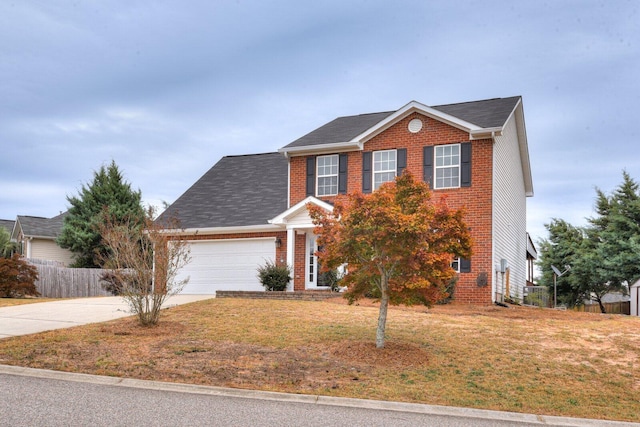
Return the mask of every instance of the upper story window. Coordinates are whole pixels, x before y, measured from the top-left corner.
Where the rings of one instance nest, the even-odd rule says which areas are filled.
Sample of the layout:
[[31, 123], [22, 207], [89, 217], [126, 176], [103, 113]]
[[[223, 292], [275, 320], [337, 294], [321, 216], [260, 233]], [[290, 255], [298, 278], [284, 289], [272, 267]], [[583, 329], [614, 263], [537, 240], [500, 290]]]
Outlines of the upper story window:
[[435, 146], [435, 189], [448, 188], [455, 188], [460, 186], [460, 144], [449, 144], [451, 145]]
[[317, 156], [317, 196], [332, 196], [338, 194], [338, 175], [339, 155], [329, 155], [327, 156]]
[[396, 178], [397, 166], [396, 160], [397, 150], [387, 150], [385, 151], [379, 151], [373, 152], [373, 181], [374, 185], [372, 189], [377, 190], [383, 183], [392, 181]]

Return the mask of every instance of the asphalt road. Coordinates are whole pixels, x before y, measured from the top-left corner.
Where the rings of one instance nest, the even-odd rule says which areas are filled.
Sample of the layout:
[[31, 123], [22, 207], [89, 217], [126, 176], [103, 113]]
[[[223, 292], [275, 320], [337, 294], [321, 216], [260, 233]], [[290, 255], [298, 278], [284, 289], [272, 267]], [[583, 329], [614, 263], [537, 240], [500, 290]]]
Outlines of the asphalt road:
[[554, 417], [537, 417], [532, 415], [408, 404], [273, 393], [184, 385], [73, 374], [0, 366], [0, 426], [268, 426], [440, 426], [444, 427], [463, 426], [571, 426], [620, 426], [628, 424]]

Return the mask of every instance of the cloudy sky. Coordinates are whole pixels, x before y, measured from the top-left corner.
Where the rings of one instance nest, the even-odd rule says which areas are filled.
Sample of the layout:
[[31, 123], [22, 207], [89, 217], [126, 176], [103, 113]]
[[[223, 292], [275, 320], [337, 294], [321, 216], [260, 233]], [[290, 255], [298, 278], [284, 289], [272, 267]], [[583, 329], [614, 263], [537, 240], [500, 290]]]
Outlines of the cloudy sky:
[[147, 203], [172, 202], [223, 156], [274, 151], [336, 117], [397, 109], [412, 100], [435, 105], [518, 95], [523, 97], [535, 194], [528, 202], [528, 227], [534, 238], [546, 236], [543, 224], [556, 216], [581, 226], [593, 212], [596, 186], [610, 193], [620, 182], [623, 168], [640, 181], [640, 158], [633, 148], [638, 145], [640, 114], [640, 4], [637, 0], [567, 1], [312, 1], [177, 1], [147, 0], [55, 1], [1, 0], [0, 11], [0, 219], [15, 219], [15, 215], [54, 216], [67, 208], [66, 195], [76, 195], [82, 185], [91, 181], [94, 171], [114, 160]]

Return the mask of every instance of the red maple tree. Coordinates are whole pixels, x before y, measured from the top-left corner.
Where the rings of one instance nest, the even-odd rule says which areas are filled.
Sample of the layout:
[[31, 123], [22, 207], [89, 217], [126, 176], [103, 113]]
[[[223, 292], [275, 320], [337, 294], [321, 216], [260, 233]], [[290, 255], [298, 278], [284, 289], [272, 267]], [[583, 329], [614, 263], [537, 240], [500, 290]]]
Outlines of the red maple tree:
[[318, 253], [324, 271], [346, 265], [346, 271], [340, 283], [347, 287], [346, 296], [351, 302], [366, 295], [373, 295], [380, 299], [380, 307], [376, 337], [377, 348], [384, 347], [386, 319], [389, 303], [411, 305], [420, 303], [428, 306], [447, 296], [446, 287], [456, 276], [451, 264], [455, 257], [470, 257], [472, 244], [469, 231], [463, 219], [465, 213], [463, 209], [452, 210], [447, 205], [445, 197], [434, 202], [427, 184], [415, 180], [408, 171], [393, 182], [385, 183], [376, 191], [370, 194], [352, 193], [336, 198], [333, 211], [329, 212], [312, 204], [308, 205], [310, 215], [316, 227], [314, 231], [318, 236], [318, 244], [323, 248]]

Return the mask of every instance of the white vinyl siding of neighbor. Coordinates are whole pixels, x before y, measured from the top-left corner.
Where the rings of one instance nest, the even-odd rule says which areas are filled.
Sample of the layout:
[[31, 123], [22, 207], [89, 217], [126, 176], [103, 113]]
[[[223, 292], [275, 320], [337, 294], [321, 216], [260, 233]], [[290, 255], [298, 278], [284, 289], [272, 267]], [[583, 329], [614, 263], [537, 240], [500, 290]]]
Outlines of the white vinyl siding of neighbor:
[[526, 223], [526, 203], [525, 186], [518, 140], [518, 134], [516, 120], [521, 120], [516, 111], [509, 119], [504, 127], [503, 134], [495, 138], [493, 154], [493, 270], [493, 298], [502, 293], [507, 280], [507, 274], [503, 275], [495, 272], [499, 268], [501, 259], [507, 259], [509, 270], [509, 289], [511, 297], [522, 300], [523, 287], [526, 282], [526, 250], [527, 246]]
[[28, 258], [60, 262], [67, 266], [73, 261], [71, 252], [58, 246], [54, 240], [35, 238], [30, 239], [26, 239], [26, 243], [27, 247], [25, 251]]

